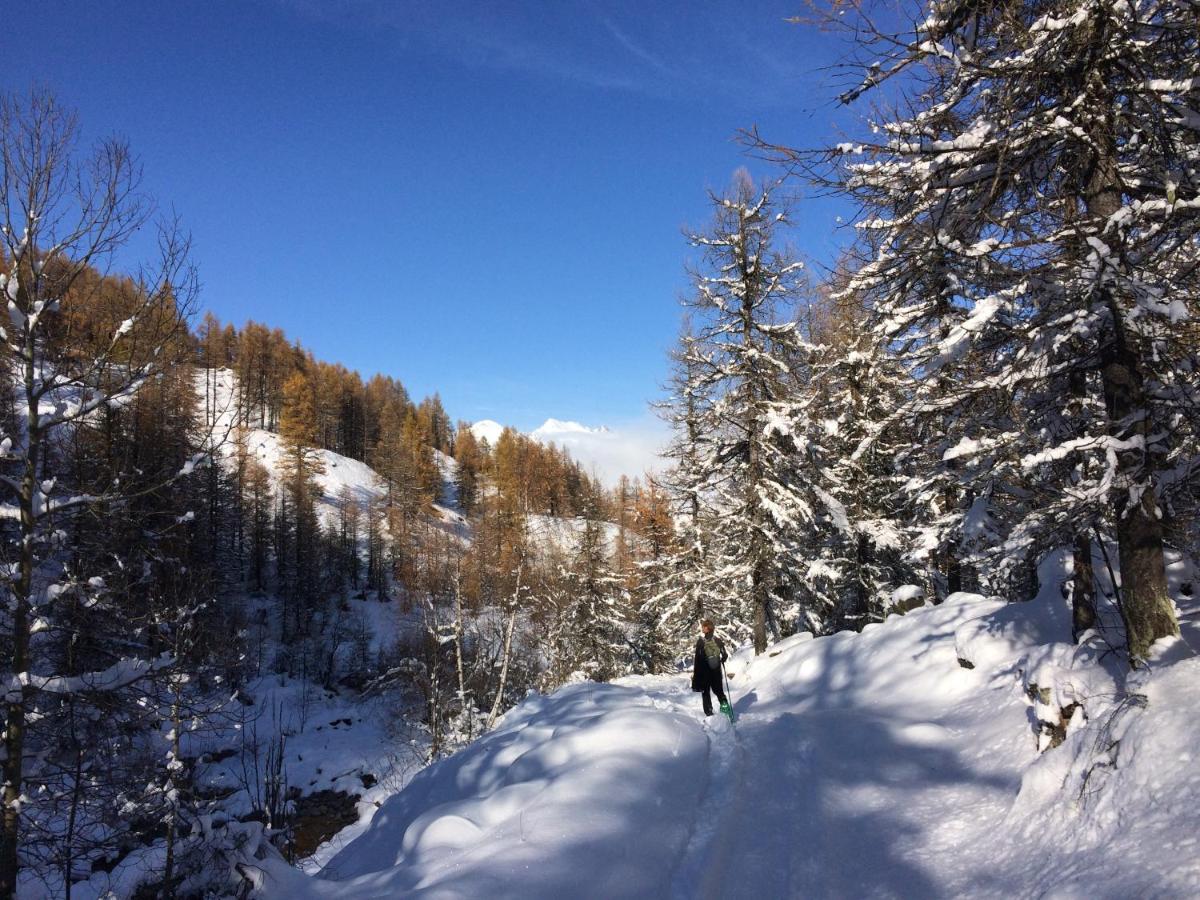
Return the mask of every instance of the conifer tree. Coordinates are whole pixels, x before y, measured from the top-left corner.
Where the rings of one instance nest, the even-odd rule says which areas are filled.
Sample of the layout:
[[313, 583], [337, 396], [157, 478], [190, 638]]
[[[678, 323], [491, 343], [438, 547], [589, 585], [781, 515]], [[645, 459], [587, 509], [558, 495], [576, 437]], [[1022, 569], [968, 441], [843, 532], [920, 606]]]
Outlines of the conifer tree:
[[664, 543], [662, 548], [665, 555], [645, 575], [646, 603], [676, 654], [685, 654], [699, 621], [711, 615], [719, 616], [711, 588], [713, 575], [710, 558], [715, 526], [709, 502], [709, 469], [702, 464], [713, 452], [709, 442], [713, 436], [705, 426], [711, 415], [708, 393], [700, 379], [700, 358], [695, 348], [695, 338], [686, 326], [673, 356], [674, 370], [669, 385], [669, 395], [659, 408], [660, 415], [672, 427], [672, 438], [664, 454], [673, 464], [661, 479], [670, 499], [677, 535], [677, 541]]
[[1200, 59], [1194, 7], [1180, 0], [1056, 2], [1047, 3], [933, 3], [912, 34], [888, 34], [861, 19], [855, 24], [871, 63], [862, 84], [843, 95], [848, 103], [902, 75], [910, 88], [897, 114], [874, 123], [872, 136], [837, 147], [830, 181], [860, 201], [873, 258], [856, 273], [850, 288], [869, 297], [874, 331], [897, 347], [916, 380], [910, 415], [936, 423], [946, 440], [927, 443], [923, 489], [936, 513], [930, 522], [932, 543], [950, 553], [984, 517], [998, 532], [987, 548], [1000, 570], [1032, 565], [1039, 550], [1058, 542], [1073, 547], [1082, 566], [1089, 532], [1111, 533], [1119, 549], [1122, 607], [1132, 659], [1144, 659], [1153, 640], [1179, 632], [1164, 580], [1162, 508], [1193, 489], [1181, 462], [1195, 454], [1195, 429], [1182, 398], [1194, 390], [1195, 350], [1178, 323], [1195, 312], [1200, 264], [1200, 125], [1195, 116]]
[[457, 463], [456, 483], [459, 507], [465, 515], [471, 515], [479, 501], [480, 493], [480, 482], [484, 466], [484, 453], [468, 425], [460, 421], [455, 440], [455, 459]]
[[635, 574], [629, 587], [632, 595], [632, 632], [630, 641], [634, 665], [639, 672], [652, 673], [667, 671], [672, 658], [681, 653], [690, 640], [692, 628], [684, 627], [673, 642], [664, 624], [660, 607], [665, 597], [679, 595], [679, 585], [676, 579], [676, 566], [679, 559], [674, 525], [668, 496], [653, 479], [637, 493], [633, 518], [633, 527], [639, 539]]
[[246, 434], [242, 432], [235, 437], [236, 466], [241, 478], [241, 503], [243, 512], [245, 548], [244, 555], [246, 581], [252, 591], [265, 591], [267, 587], [267, 573], [271, 550], [271, 521], [272, 495], [270, 475], [248, 446]]
[[285, 645], [298, 633], [306, 632], [320, 589], [321, 538], [316, 509], [318, 490], [315, 479], [324, 470], [315, 449], [317, 437], [315, 392], [311, 380], [303, 372], [296, 372], [285, 381], [279, 429], [284, 452], [281, 462], [283, 486], [278, 533], [281, 539], [278, 563], [280, 574], [280, 589], [284, 602], [282, 626], [282, 638]]
[[627, 594], [608, 558], [604, 525], [597, 516], [598, 509], [593, 500], [587, 505], [578, 542], [564, 570], [558, 590], [557, 613], [552, 636], [552, 676], [558, 684], [575, 674], [596, 681], [608, 681], [622, 673], [628, 659], [627, 628], [623, 613], [627, 606]]
[[757, 188], [743, 170], [727, 194], [713, 197], [714, 219], [709, 231], [689, 236], [692, 243], [703, 250], [705, 267], [694, 275], [695, 294], [688, 304], [694, 314], [695, 337], [684, 344], [690, 381], [685, 389], [698, 419], [696, 429], [706, 443], [697, 454], [690, 489], [704, 492], [722, 524], [707, 562], [715, 608], [709, 612], [752, 635], [756, 653], [765, 651], [769, 634], [780, 635], [777, 609], [795, 597], [795, 518], [800, 500], [789, 465], [788, 436], [774, 426], [782, 421], [779, 404], [787, 402], [788, 363], [796, 340], [795, 323], [787, 317], [800, 288], [801, 263], [786, 256], [776, 245], [776, 230], [786, 219], [774, 201], [772, 187]]

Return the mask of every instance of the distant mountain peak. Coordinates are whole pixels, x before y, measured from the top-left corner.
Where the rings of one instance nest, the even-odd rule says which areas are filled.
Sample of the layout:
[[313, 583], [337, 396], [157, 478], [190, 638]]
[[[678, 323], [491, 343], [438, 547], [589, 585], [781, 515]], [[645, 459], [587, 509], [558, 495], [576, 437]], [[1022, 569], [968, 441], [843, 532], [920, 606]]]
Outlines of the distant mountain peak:
[[485, 440], [494, 447], [505, 429], [505, 427], [499, 423], [489, 419], [485, 419], [474, 423], [470, 426], [470, 430], [477, 440]]

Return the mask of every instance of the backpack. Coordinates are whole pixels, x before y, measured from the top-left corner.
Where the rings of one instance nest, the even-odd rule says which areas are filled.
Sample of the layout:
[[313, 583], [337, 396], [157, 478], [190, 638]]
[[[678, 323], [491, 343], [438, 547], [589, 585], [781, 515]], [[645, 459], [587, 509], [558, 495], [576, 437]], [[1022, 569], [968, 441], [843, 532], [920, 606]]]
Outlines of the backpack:
[[703, 638], [703, 648], [710, 669], [717, 670], [720, 668], [722, 651], [719, 643], [715, 637], [711, 638]]

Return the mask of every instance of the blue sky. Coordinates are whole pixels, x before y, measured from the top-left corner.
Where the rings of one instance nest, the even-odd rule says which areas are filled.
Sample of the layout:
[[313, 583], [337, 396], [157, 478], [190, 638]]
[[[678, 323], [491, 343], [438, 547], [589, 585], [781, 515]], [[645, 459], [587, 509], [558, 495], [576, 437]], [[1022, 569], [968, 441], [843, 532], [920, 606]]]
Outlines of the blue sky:
[[[191, 230], [203, 287], [201, 306], [238, 325], [250, 317], [281, 328], [326, 360], [399, 377], [416, 398], [439, 390], [450, 416], [472, 420], [490, 418], [528, 430], [549, 416], [628, 428], [646, 419], [646, 403], [657, 396], [679, 321], [678, 296], [686, 290], [684, 226], [707, 223], [706, 188], [722, 188], [741, 164], [759, 176], [772, 170], [748, 158], [732, 136], [753, 123], [780, 142], [811, 145], [836, 140], [833, 76], [818, 70], [839, 55], [831, 37], [783, 20], [803, 10], [801, 2], [575, 2], [447, 4], [346, 0], [209, 0], [205, 2], [48, 2], [6, 9], [4, 89], [22, 91], [41, 83], [78, 109], [86, 137], [124, 135], [144, 165], [146, 187]], [[838, 241], [833, 202], [813, 199], [798, 206], [796, 246], [817, 262], [828, 261]]]

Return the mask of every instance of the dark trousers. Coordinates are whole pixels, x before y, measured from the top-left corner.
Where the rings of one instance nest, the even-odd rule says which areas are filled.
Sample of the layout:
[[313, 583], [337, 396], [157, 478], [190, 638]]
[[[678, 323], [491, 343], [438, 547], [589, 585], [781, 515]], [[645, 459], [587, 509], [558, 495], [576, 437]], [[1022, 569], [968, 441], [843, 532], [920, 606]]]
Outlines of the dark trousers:
[[703, 690], [702, 695], [703, 709], [706, 716], [713, 715], [712, 701], [710, 692], [715, 693], [720, 704], [727, 703], [726, 698], [720, 678], [719, 672], [714, 675], [718, 679]]

